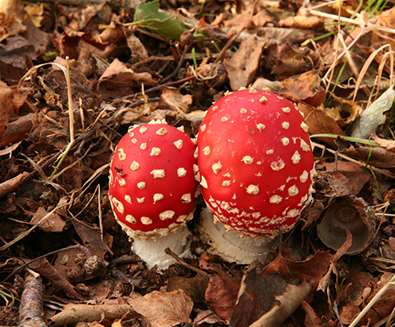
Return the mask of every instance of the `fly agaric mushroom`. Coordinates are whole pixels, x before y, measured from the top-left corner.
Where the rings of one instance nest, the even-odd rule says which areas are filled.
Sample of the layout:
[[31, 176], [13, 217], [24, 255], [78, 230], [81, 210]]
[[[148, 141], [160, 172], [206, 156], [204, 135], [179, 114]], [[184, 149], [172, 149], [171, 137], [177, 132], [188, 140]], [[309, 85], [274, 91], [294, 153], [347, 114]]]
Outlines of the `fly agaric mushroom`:
[[162, 269], [166, 269], [170, 264], [174, 263], [174, 259], [164, 252], [167, 247], [180, 256], [184, 256], [189, 253], [188, 246], [189, 232], [185, 224], [188, 220], [192, 219], [194, 210], [196, 185], [194, 174], [194, 155], [195, 146], [191, 140], [186, 134], [174, 127], [163, 123], [153, 123], [134, 126], [123, 136], [116, 147], [111, 164], [109, 180], [109, 197], [112, 209], [117, 221], [130, 238], [134, 239], [132, 250], [146, 262], [149, 269], [155, 265]]
[[203, 210], [201, 230], [202, 237], [211, 243], [212, 251], [220, 255], [225, 259], [241, 263], [249, 263], [258, 259], [263, 259], [267, 254], [268, 243], [275, 241], [275, 236], [292, 228], [302, 208], [311, 197], [314, 160], [306, 125], [301, 114], [293, 102], [268, 91], [240, 90], [223, 97], [210, 107], [200, 127], [198, 138], [198, 162], [201, 179], [202, 195], [214, 218], [214, 222], [208, 210]]

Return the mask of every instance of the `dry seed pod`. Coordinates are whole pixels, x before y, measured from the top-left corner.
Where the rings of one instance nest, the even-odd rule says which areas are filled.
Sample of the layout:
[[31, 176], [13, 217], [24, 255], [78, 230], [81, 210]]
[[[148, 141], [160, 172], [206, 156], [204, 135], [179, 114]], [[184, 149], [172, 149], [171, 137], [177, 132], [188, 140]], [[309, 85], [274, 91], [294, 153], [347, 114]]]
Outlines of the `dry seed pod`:
[[345, 254], [352, 255], [357, 254], [365, 250], [372, 240], [374, 235], [374, 228], [375, 222], [374, 215], [369, 209], [365, 201], [360, 198], [351, 196], [349, 197], [340, 197], [335, 199], [324, 212], [321, 220], [317, 227], [318, 238], [328, 247], [335, 250], [339, 249], [346, 240], [346, 230], [350, 231], [352, 235], [352, 245]]

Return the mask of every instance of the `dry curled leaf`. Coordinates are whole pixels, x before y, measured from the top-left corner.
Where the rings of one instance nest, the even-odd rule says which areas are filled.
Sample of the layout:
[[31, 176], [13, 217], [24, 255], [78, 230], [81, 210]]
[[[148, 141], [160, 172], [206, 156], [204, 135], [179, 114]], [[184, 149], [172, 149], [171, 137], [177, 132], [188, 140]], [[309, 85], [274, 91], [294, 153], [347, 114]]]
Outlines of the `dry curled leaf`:
[[233, 90], [237, 90], [241, 87], [246, 87], [253, 79], [258, 68], [261, 54], [265, 43], [262, 39], [254, 35], [250, 35], [245, 39], [241, 43], [239, 48], [232, 56], [232, 57], [224, 60], [224, 65], [229, 77], [231, 87]]
[[133, 71], [133, 69], [129, 68], [123, 63], [116, 58], [107, 68], [99, 79], [98, 82], [98, 87], [100, 91], [109, 93], [111, 96], [127, 94], [131, 92], [132, 87], [140, 87], [141, 84], [150, 85], [155, 85], [156, 81], [153, 79], [151, 74], [147, 72], [138, 73]]
[[134, 310], [143, 316], [149, 323], [153, 327], [171, 327], [183, 323], [188, 323], [193, 306], [193, 303], [190, 297], [181, 290], [174, 290], [176, 291], [166, 292], [154, 291], [142, 297], [134, 298], [128, 301], [132, 306]]
[[185, 113], [188, 112], [190, 105], [191, 107], [192, 101], [192, 96], [188, 94], [184, 95], [176, 88], [175, 88], [166, 87], [162, 89], [160, 100], [161, 100], [161, 104], [177, 112]]

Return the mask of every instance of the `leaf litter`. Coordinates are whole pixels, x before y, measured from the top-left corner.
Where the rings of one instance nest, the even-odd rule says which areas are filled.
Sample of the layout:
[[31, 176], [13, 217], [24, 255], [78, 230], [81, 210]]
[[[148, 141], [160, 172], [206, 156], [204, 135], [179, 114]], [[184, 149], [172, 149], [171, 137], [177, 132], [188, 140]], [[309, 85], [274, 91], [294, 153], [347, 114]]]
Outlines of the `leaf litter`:
[[[395, 12], [388, 1], [314, 3], [298, 1], [243, 1], [239, 3], [216, 1], [115, 1], [103, 3], [74, 0], [48, 1], [36, 4], [8, 0], [0, 9], [0, 224], [0, 325], [19, 324], [17, 296], [45, 287], [33, 297], [34, 315], [54, 325], [99, 326], [144, 326], [169, 327], [183, 324], [223, 326], [357, 326], [390, 326], [394, 320], [395, 207], [394, 72], [394, 52]], [[131, 252], [128, 240], [114, 222], [107, 194], [107, 169], [114, 146], [129, 125], [161, 118], [195, 136], [208, 107], [226, 92], [249, 86], [259, 89], [270, 89], [296, 102], [309, 128], [315, 150], [316, 169], [314, 201], [304, 209], [297, 228], [283, 237], [278, 255], [265, 266], [254, 264], [243, 266], [227, 263], [205, 251], [194, 221], [190, 225], [194, 238], [191, 257], [161, 272], [154, 268], [150, 270]]]

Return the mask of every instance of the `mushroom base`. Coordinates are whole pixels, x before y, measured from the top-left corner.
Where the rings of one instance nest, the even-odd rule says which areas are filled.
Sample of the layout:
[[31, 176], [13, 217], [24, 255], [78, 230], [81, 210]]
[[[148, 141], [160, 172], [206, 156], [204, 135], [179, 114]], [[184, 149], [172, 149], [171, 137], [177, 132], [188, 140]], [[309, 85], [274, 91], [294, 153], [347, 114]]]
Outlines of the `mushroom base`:
[[251, 237], [243, 235], [236, 231], [228, 230], [220, 223], [215, 223], [210, 210], [206, 208], [201, 211], [200, 232], [201, 238], [210, 245], [209, 253], [218, 255], [228, 262], [235, 262], [239, 264], [249, 264], [255, 261], [257, 261], [265, 263], [271, 254], [276, 251], [279, 243], [279, 238], [275, 236], [267, 236]]
[[155, 266], [161, 269], [167, 269], [172, 264], [176, 263], [175, 259], [164, 252], [167, 247], [180, 257], [186, 257], [190, 255], [189, 244], [190, 246], [190, 233], [186, 225], [184, 225], [162, 237], [152, 239], [144, 239], [134, 238], [133, 241], [132, 249], [146, 264], [149, 269]]

